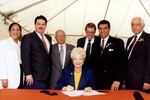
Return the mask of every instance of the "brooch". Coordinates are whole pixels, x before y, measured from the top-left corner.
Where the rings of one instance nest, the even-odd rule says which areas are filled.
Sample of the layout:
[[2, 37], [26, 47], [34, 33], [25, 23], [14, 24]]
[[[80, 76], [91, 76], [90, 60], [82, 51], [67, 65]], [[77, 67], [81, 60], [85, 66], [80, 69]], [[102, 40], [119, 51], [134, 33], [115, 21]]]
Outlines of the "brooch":
[[140, 42], [144, 41], [144, 38], [141, 38], [137, 41]]
[[113, 45], [111, 42], [107, 44], [106, 47], [106, 48], [111, 45]]

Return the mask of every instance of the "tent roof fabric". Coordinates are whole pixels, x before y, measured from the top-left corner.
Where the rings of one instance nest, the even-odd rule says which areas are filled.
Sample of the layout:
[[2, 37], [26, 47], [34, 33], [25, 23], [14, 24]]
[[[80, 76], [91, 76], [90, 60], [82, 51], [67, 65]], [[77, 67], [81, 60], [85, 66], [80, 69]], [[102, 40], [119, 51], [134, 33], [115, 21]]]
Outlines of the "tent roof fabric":
[[[46, 33], [50, 34], [54, 34], [57, 29], [63, 29], [66, 33], [68, 35], [85, 35], [84, 30], [85, 25], [90, 22], [92, 22], [96, 24], [97, 25], [100, 20], [105, 19], [111, 22], [111, 33], [109, 33], [113, 36], [122, 37], [128, 37], [134, 34], [132, 33], [130, 25], [132, 18], [138, 16], [143, 18], [145, 22], [145, 31], [150, 32], [150, 14], [149, 16], [150, 10], [150, 0], [1, 0], [0, 3], [0, 25], [7, 25], [11, 23], [12, 22], [17, 22], [22, 26], [25, 31], [25, 33], [32, 32], [34, 29], [34, 20], [36, 16], [40, 15], [44, 15], [48, 20], [48, 24], [47, 28]], [[98, 35], [98, 30], [97, 33]]]

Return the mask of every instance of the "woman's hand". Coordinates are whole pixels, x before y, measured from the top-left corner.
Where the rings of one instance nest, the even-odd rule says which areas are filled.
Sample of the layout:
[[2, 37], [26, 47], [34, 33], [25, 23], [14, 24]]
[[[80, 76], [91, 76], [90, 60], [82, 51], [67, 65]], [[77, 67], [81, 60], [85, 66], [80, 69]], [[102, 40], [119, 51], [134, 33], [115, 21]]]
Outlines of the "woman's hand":
[[69, 84], [66, 88], [66, 91], [73, 91], [74, 89], [75, 88], [70, 85]]
[[2, 79], [2, 87], [4, 88], [8, 88], [8, 79]]
[[86, 92], [89, 92], [93, 89], [91, 87], [87, 87], [83, 90]]

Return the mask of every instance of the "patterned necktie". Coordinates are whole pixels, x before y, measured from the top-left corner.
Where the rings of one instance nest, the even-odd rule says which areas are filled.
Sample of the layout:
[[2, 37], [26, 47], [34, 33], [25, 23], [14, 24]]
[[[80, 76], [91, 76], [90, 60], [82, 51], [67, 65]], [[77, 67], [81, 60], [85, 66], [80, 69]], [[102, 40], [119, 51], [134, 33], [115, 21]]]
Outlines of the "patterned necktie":
[[87, 40], [90, 42], [88, 42], [86, 52], [87, 60], [89, 60], [90, 56], [91, 45], [91, 41], [90, 43], [91, 40]]
[[44, 47], [47, 53], [48, 53], [48, 49], [45, 41], [44, 38], [43, 34], [40, 36], [42, 37], [42, 41], [44, 45]]
[[101, 54], [103, 54], [104, 46], [104, 41], [106, 40], [103, 39], [101, 44], [102, 50], [101, 49]]
[[62, 70], [63, 68], [63, 63], [64, 51], [62, 44], [60, 47], [60, 62], [61, 60]]
[[130, 53], [134, 46], [135, 45], [137, 36], [134, 36], [134, 40], [133, 41], [130, 45], [127, 52], [128, 55], [128, 59], [130, 54]]

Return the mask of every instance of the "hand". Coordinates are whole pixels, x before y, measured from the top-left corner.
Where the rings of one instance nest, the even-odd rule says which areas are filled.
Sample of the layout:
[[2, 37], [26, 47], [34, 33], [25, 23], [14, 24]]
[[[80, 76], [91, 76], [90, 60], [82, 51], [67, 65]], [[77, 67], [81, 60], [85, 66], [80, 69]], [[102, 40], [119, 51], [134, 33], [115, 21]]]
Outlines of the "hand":
[[2, 86], [3, 88], [7, 88], [8, 86], [8, 79], [2, 79]]
[[75, 88], [70, 85], [68, 85], [66, 91], [73, 91], [74, 89]]
[[146, 83], [144, 83], [143, 88], [143, 90], [149, 90], [150, 88], [150, 84]]
[[29, 85], [33, 84], [33, 79], [32, 75], [27, 75], [26, 77], [26, 81], [27, 85]]
[[118, 90], [120, 85], [120, 82], [118, 81], [114, 81], [111, 87], [111, 90]]
[[63, 91], [67, 91], [67, 87], [65, 85], [62, 89]]
[[93, 89], [91, 87], [87, 87], [83, 90], [86, 92], [89, 92]]

